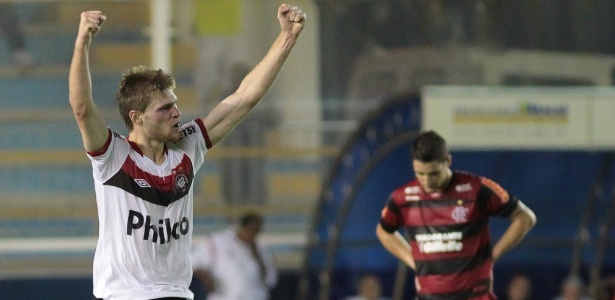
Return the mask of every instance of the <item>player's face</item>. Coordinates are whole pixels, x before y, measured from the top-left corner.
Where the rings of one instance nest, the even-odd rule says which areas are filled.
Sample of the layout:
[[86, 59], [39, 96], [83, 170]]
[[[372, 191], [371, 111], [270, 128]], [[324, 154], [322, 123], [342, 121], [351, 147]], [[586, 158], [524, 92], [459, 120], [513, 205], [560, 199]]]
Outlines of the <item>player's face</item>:
[[261, 229], [261, 224], [257, 222], [256, 222], [247, 226], [246, 229], [247, 233], [251, 240], [255, 240]]
[[149, 105], [143, 114], [143, 126], [147, 135], [151, 138], [165, 142], [175, 142], [181, 139], [180, 126], [180, 122], [179, 118], [181, 114], [176, 104], [177, 98], [173, 91], [169, 89], [157, 95], [153, 96]]
[[240, 228], [240, 232], [239, 234], [242, 238], [245, 241], [251, 243], [255, 241], [261, 229], [261, 223], [259, 222], [251, 222], [253, 223], [246, 224], [244, 227]]
[[380, 299], [382, 293], [380, 283], [378, 278], [377, 277], [369, 276], [370, 277], [363, 278], [360, 282], [359, 291], [362, 296], [366, 297], [366, 299]]
[[415, 175], [425, 192], [430, 193], [440, 191], [445, 188], [449, 181], [452, 173], [450, 169], [450, 164], [451, 162], [450, 157], [445, 161], [423, 162], [417, 160], [413, 160], [413, 167]]
[[510, 282], [508, 286], [508, 298], [512, 300], [522, 299], [529, 299], [531, 295], [531, 281], [525, 277], [519, 276], [513, 278]]

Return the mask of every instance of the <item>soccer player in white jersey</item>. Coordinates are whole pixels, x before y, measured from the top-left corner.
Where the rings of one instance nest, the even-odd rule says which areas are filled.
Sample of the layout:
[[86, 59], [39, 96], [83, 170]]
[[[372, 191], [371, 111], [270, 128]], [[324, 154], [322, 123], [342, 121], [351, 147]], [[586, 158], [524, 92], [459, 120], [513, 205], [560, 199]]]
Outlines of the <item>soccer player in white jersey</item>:
[[92, 40], [99, 31], [106, 17], [101, 11], [87, 11], [82, 13], [69, 74], [69, 100], [81, 134], [85, 150], [92, 163], [99, 220], [99, 236], [93, 266], [94, 297], [101, 299], [193, 299], [193, 293], [188, 289], [192, 278], [190, 258], [193, 218], [193, 201], [192, 186], [194, 175], [202, 165], [206, 151], [222, 140], [265, 95], [272, 85], [296, 42], [305, 24], [305, 13], [296, 7], [282, 4], [276, 14], [282, 30], [265, 56], [244, 79], [234, 93], [223, 100], [205, 117], [180, 125], [180, 113], [174, 91], [175, 83], [172, 76], [160, 70], [137, 67], [125, 74], [121, 81], [117, 97], [120, 113], [129, 131], [126, 137], [112, 131], [106, 124], [93, 99], [89, 63], [89, 50]]

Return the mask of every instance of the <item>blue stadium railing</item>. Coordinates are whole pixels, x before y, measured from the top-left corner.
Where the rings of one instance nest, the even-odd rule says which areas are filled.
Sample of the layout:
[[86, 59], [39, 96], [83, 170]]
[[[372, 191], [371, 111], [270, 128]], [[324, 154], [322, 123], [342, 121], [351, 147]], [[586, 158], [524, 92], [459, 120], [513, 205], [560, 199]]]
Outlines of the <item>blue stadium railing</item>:
[[[363, 248], [365, 257], [371, 256], [373, 251], [383, 251], [378, 247], [372, 247], [377, 243], [372, 235], [383, 203], [374, 202], [375, 206], [363, 213], [376, 214], [367, 222], [359, 222], [348, 227], [349, 214], [356, 208], [356, 197], [362, 192], [361, 188], [371, 179], [375, 167], [393, 151], [403, 150], [401, 156], [409, 157], [407, 146], [413, 135], [420, 127], [420, 102], [418, 96], [406, 95], [390, 101], [367, 116], [356, 131], [349, 139], [325, 176], [322, 193], [312, 220], [312, 226], [306, 248], [306, 256], [299, 284], [299, 299], [327, 299], [334, 289], [340, 290], [340, 283], [333, 284], [335, 270], [340, 266], [336, 261], [341, 251], [345, 257], [351, 260], [358, 255], [356, 247]], [[408, 180], [412, 174], [406, 167], [409, 161], [397, 163], [397, 172], [406, 175], [395, 178], [398, 182], [389, 181], [388, 185], [392, 188]], [[379, 189], [380, 195], [373, 195], [375, 200], [386, 200], [386, 183], [384, 188]], [[315, 284], [313, 274], [318, 273], [319, 282]], [[354, 215], [349, 218], [356, 221], [362, 219]], [[389, 266], [395, 266], [396, 262], [390, 259]], [[320, 292], [315, 292], [314, 286], [320, 286]], [[351, 252], [346, 250], [350, 244]], [[382, 266], [372, 266], [378, 268]]]

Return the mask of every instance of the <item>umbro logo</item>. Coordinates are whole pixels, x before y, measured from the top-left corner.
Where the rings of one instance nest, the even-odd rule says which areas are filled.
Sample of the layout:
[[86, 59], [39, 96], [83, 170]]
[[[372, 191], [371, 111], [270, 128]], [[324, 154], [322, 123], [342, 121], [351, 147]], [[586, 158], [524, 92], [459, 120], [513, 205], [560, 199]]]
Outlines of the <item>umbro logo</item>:
[[148, 187], [148, 188], [151, 187], [148, 182], [143, 179], [134, 179], [134, 180], [137, 184], [138, 185], [143, 188]]

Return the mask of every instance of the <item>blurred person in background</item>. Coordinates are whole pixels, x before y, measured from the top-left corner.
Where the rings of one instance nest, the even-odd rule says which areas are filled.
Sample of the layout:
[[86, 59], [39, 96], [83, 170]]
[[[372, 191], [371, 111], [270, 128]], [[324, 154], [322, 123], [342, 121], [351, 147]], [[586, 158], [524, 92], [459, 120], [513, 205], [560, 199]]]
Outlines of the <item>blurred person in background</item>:
[[505, 300], [532, 300], [532, 287], [533, 287], [531, 279], [525, 274], [518, 273], [513, 275], [508, 284], [507, 287]]
[[[445, 140], [433, 130], [421, 133], [414, 141], [411, 149], [412, 166], [416, 179], [394, 190], [390, 195], [376, 230], [377, 237], [388, 251], [414, 270], [417, 299], [463, 299], [482, 300], [497, 299], [493, 292], [493, 264], [508, 251], [521, 241], [536, 223], [535, 214], [516, 197], [488, 178], [457, 170], [451, 170], [452, 158], [447, 148]], [[506, 231], [495, 244], [491, 245], [488, 219], [492, 216], [507, 217], [511, 222]], [[407, 228], [410, 241], [406, 240], [398, 230], [403, 228]]]
[[208, 300], [267, 300], [278, 279], [278, 274], [269, 251], [257, 240], [262, 228], [263, 222], [261, 215], [254, 213], [246, 213], [239, 218], [238, 223], [225, 230], [213, 234], [201, 242], [193, 245], [192, 260], [195, 278], [197, 278], [206, 290]]
[[[225, 203], [231, 205], [261, 205], [267, 203], [268, 195], [267, 177], [262, 175], [266, 173], [267, 159], [262, 156], [251, 156], [247, 157], [227, 157], [220, 159], [221, 192]], [[246, 149], [265, 146], [267, 141], [267, 132], [276, 127], [278, 120], [274, 107], [268, 103], [263, 103], [257, 107], [245, 118], [234, 129], [222, 142], [222, 147], [232, 147]], [[229, 77], [223, 80], [225, 90], [232, 90], [239, 86], [241, 80], [249, 70], [244, 64], [235, 64]]]
[[595, 300], [591, 297], [587, 296], [586, 291], [586, 286], [584, 282], [580, 277], [576, 276], [569, 276], [562, 282], [560, 294], [553, 300]]
[[598, 300], [615, 300], [615, 274], [608, 274], [610, 275], [603, 276], [597, 283], [595, 287], [590, 286], [587, 288], [591, 291], [593, 290], [594, 294], [588, 293], [593, 296]]
[[244, 0], [200, 0], [194, 2], [194, 27], [198, 52], [193, 75], [196, 99], [207, 111], [218, 102], [217, 94], [226, 90], [224, 78], [233, 76], [234, 66], [245, 62], [249, 48], [244, 42], [245, 37], [243, 34]]
[[603, 279], [605, 288], [605, 293], [610, 296], [609, 297], [608, 299], [611, 300], [615, 300], [615, 274], [613, 274], [608, 276]]
[[28, 50], [26, 44], [26, 39], [18, 17], [11, 3], [0, 3], [0, 31], [6, 40], [12, 57], [12, 63], [19, 67], [28, 68], [35, 65], [35, 61], [34, 59]]
[[382, 288], [380, 280], [375, 274], [366, 273], [359, 278], [357, 290], [357, 294], [353, 296], [346, 298], [346, 300], [390, 300], [390, 298], [382, 297]]
[[296, 43], [305, 23], [305, 13], [298, 8], [284, 4], [277, 9], [277, 17], [281, 30], [265, 57], [252, 69], [235, 92], [223, 100], [204, 117], [192, 120], [181, 126], [177, 98], [174, 93], [175, 79], [163, 71], [140, 66], [129, 70], [121, 80], [117, 97], [120, 113], [129, 132], [126, 137], [114, 132], [109, 128], [93, 99], [89, 59], [89, 47], [107, 17], [100, 11], [82, 11], [69, 74], [69, 101], [79, 128], [86, 153], [92, 164], [99, 220], [99, 236], [94, 258], [93, 273], [94, 296], [100, 299], [151, 299], [155, 298], [192, 299], [193, 295], [189, 288], [192, 278], [191, 253], [193, 225], [193, 182], [195, 174], [204, 163], [204, 156], [211, 147], [219, 142], [254, 108], [270, 89]]
[[[241, 81], [250, 70], [248, 62], [248, 54], [253, 51], [246, 43], [247, 37], [244, 28], [246, 20], [247, 0], [200, 0], [193, 3], [195, 38], [197, 45], [197, 58], [193, 72], [193, 78], [196, 98], [200, 106], [207, 111], [217, 103], [221, 97], [237, 89]], [[220, 164], [222, 192], [224, 202], [229, 205], [246, 204], [265, 204], [267, 197], [266, 177], [261, 175], [265, 172], [266, 160], [261, 157], [248, 157], [238, 158], [233, 157], [220, 159]], [[263, 147], [266, 141], [266, 133], [278, 123], [273, 107], [267, 103], [262, 104], [248, 115], [224, 140], [221, 146], [238, 148]]]

